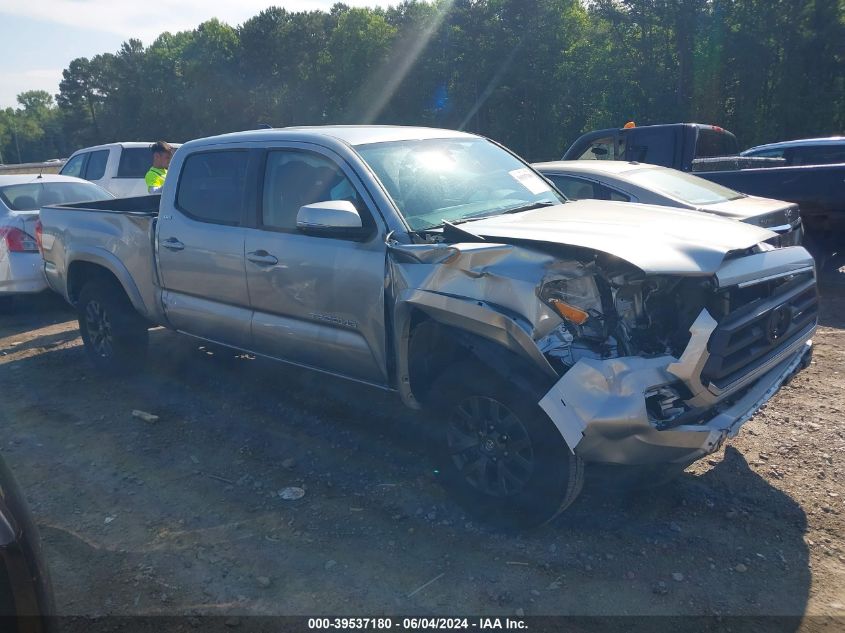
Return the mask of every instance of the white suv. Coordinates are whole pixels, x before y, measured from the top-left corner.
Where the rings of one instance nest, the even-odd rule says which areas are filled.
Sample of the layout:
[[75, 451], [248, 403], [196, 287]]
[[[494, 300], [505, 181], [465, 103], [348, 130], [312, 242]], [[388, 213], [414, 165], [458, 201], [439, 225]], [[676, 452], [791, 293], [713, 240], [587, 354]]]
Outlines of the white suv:
[[[61, 170], [62, 175], [73, 176], [86, 179], [99, 185], [120, 198], [147, 195], [148, 193], [144, 178], [152, 163], [152, 142], [121, 142], [102, 145], [81, 149], [72, 154]], [[171, 144], [175, 150], [180, 144]]]

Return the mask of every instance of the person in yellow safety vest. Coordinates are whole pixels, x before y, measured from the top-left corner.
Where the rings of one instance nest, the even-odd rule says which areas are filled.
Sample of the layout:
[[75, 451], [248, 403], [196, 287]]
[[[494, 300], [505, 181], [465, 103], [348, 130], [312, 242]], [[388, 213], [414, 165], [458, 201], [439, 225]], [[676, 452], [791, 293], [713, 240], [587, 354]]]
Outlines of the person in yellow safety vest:
[[158, 141], [151, 146], [153, 157], [153, 165], [148, 171], [145, 176], [145, 181], [149, 194], [159, 193], [165, 181], [169, 165], [174, 151], [171, 145], [164, 141]]

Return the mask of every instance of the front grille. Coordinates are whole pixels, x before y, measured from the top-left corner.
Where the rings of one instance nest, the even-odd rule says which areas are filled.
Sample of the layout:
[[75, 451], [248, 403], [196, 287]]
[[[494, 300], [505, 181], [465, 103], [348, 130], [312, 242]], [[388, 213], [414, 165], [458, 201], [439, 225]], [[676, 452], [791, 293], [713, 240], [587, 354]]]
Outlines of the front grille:
[[710, 356], [702, 371], [702, 382], [723, 389], [770, 361], [783, 350], [802, 338], [815, 323], [818, 315], [818, 295], [814, 277], [810, 274], [803, 274], [775, 285], [769, 283], [735, 291], [735, 295], [730, 298], [731, 311], [721, 320], [711, 336], [708, 345]]

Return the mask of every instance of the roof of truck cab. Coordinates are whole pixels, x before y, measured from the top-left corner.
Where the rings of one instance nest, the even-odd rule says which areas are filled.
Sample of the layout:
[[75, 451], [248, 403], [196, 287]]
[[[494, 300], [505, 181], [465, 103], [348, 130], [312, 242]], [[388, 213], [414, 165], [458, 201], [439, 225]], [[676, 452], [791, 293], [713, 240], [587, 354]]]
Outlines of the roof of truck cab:
[[312, 140], [332, 138], [353, 146], [374, 143], [409, 140], [419, 140], [441, 138], [478, 138], [474, 135], [454, 130], [423, 127], [375, 125], [339, 125], [335, 126], [306, 126], [243, 131], [198, 139], [189, 142], [185, 146], [194, 147], [220, 143], [253, 142], [280, 140]]

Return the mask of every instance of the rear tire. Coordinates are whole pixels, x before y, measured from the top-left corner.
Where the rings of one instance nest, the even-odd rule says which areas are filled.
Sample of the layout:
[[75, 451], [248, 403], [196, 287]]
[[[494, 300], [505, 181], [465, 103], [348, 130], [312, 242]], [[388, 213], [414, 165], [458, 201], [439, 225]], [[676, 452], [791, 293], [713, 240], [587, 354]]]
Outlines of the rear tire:
[[114, 283], [104, 280], [95, 280], [87, 283], [81, 291], [77, 305], [79, 327], [87, 355], [96, 368], [106, 373], [115, 374], [125, 374], [139, 371], [145, 365], [148, 342], [148, 330], [146, 322], [137, 313], [122, 289]]
[[551, 520], [566, 509], [580, 493], [584, 479], [583, 461], [571, 452], [557, 428], [538, 405], [539, 395], [498, 375], [477, 362], [464, 362], [449, 367], [432, 386], [432, 403], [442, 420], [438, 433], [440, 461], [445, 484], [468, 510], [484, 521], [505, 529], [533, 527]]

